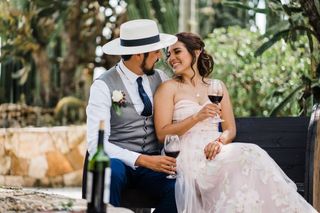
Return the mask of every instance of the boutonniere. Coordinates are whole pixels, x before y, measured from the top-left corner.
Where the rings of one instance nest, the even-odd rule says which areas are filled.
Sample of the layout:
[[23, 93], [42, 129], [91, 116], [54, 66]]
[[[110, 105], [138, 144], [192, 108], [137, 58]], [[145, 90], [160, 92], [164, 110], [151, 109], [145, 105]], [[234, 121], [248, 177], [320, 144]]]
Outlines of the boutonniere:
[[121, 107], [125, 107], [126, 106], [125, 93], [123, 91], [119, 90], [114, 90], [112, 93], [112, 106], [116, 113], [116, 114], [120, 116], [121, 114]]

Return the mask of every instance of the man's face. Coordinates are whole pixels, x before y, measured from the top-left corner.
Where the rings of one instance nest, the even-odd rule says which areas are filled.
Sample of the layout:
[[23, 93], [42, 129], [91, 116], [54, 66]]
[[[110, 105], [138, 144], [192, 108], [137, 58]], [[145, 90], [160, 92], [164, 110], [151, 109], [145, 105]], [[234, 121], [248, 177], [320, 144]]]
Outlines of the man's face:
[[146, 75], [150, 75], [154, 74], [154, 68], [155, 64], [159, 59], [161, 56], [161, 52], [160, 50], [156, 50], [156, 51], [149, 52], [148, 54], [144, 54], [144, 58], [140, 66], [140, 67], [142, 70]]

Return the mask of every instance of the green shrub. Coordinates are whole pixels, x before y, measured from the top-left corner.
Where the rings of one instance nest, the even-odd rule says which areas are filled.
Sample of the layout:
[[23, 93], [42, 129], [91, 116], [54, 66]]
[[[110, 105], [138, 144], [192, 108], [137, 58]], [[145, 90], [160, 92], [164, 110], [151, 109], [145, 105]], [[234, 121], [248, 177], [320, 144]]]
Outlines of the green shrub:
[[[216, 29], [205, 40], [207, 51], [214, 56], [215, 65], [212, 77], [220, 79], [225, 82], [230, 94], [235, 114], [237, 117], [248, 116], [269, 116], [277, 106], [285, 100], [289, 101], [275, 114], [278, 116], [298, 116], [301, 112], [298, 100], [302, 94], [302, 77], [307, 75], [310, 65], [310, 59], [307, 57], [309, 53], [307, 39], [304, 37], [300, 40], [294, 42], [289, 45], [283, 41], [277, 43], [265, 52], [262, 56], [254, 57], [254, 52], [263, 42], [260, 38], [259, 33], [255, 33], [239, 27], [231, 27], [227, 28]], [[295, 89], [300, 91], [293, 94]]]

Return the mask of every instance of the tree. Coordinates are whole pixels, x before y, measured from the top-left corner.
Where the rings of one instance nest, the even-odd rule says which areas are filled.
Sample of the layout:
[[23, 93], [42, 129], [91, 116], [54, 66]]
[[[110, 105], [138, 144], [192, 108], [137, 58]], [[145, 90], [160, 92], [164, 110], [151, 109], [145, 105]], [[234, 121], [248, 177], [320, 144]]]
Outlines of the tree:
[[[96, 65], [101, 63], [96, 61], [96, 48], [99, 43], [107, 41], [101, 36], [103, 29], [107, 23], [110, 23], [108, 27], [112, 30], [117, 19], [117, 15], [114, 8], [110, 6], [108, 1], [101, 1], [101, 5], [95, 0], [63, 0], [59, 1], [53, 0], [13, 0], [9, 1], [1, 1], [0, 6], [1, 11], [0, 16], [0, 35], [2, 39], [2, 44], [0, 61], [3, 65], [10, 64], [17, 64], [13, 70], [5, 70], [13, 73], [13, 77], [20, 79], [20, 85], [24, 85], [26, 82], [31, 80], [29, 74], [36, 70], [36, 77], [40, 79], [38, 88], [30, 88], [38, 92], [32, 95], [36, 98], [29, 103], [45, 106], [54, 106], [58, 100], [65, 96], [74, 95], [86, 101], [85, 95], [88, 93], [83, 86], [87, 78], [91, 78], [92, 71]], [[111, 9], [112, 13], [109, 17], [104, 15], [106, 9]]]
[[316, 4], [316, 0], [299, 0], [301, 6], [306, 16], [308, 17], [310, 25], [312, 26], [315, 33], [316, 39], [317, 37], [318, 42], [320, 42], [320, 7], [319, 9], [320, 3], [318, 2], [317, 6]]
[[[302, 113], [297, 99], [302, 94], [294, 90], [300, 90], [304, 87], [301, 83], [301, 77], [310, 67], [310, 61], [308, 57], [302, 57], [309, 52], [308, 48], [307, 37], [305, 36], [292, 43], [295, 48], [287, 44], [278, 42], [264, 52], [264, 54], [258, 57], [254, 57], [254, 52], [261, 43], [259, 40], [260, 33], [251, 31], [247, 29], [236, 26], [232, 27], [215, 29], [205, 40], [206, 46], [206, 50], [213, 55], [215, 65], [212, 77], [223, 80], [229, 89], [229, 93], [234, 107], [234, 112], [237, 117], [257, 116], [268, 116], [272, 115], [283, 116], [298, 116]], [[280, 109], [276, 112], [274, 108], [282, 103], [287, 103]], [[293, 97], [286, 101], [287, 97]]]
[[[288, 97], [285, 98], [279, 105], [275, 107], [273, 115], [280, 111], [292, 98], [294, 98], [296, 93], [303, 93], [298, 100], [305, 115], [310, 107], [308, 103], [312, 105], [312, 101], [309, 100], [312, 96], [314, 101], [319, 102], [320, 95], [317, 88], [319, 87], [320, 67], [320, 50], [319, 30], [319, 10], [316, 6], [315, 1], [311, 0], [292, 0], [288, 3], [282, 3], [278, 0], [268, 0], [266, 6], [266, 10], [258, 11], [265, 13], [272, 10], [272, 13], [280, 17], [279, 22], [274, 25], [269, 27], [263, 37], [268, 39], [255, 51], [255, 56], [258, 57], [262, 55], [268, 49], [276, 43], [282, 41], [284, 41], [293, 47], [292, 43], [300, 39], [301, 37], [306, 35], [308, 39], [309, 48], [309, 53], [304, 56], [309, 57], [311, 64], [309, 71], [310, 72], [302, 73], [302, 79], [299, 85], [297, 85], [298, 89], [293, 89]], [[234, 1], [225, 1], [225, 4], [232, 7], [236, 7], [248, 10], [256, 10], [257, 8]]]

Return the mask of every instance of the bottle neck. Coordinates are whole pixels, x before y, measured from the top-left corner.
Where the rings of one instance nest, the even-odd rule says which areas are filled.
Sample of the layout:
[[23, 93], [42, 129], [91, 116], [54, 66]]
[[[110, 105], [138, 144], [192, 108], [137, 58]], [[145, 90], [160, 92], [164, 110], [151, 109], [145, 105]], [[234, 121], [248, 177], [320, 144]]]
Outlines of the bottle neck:
[[98, 135], [98, 150], [102, 149], [103, 151], [104, 145], [104, 130], [99, 130]]

